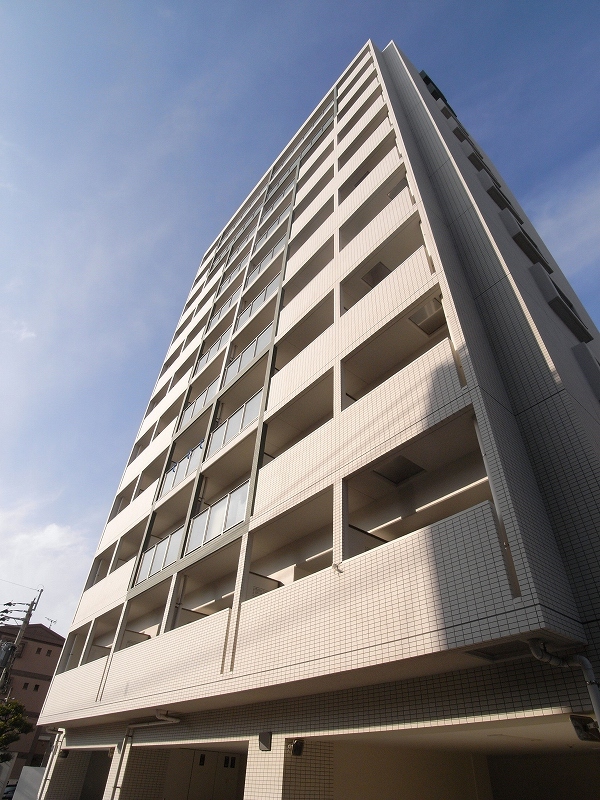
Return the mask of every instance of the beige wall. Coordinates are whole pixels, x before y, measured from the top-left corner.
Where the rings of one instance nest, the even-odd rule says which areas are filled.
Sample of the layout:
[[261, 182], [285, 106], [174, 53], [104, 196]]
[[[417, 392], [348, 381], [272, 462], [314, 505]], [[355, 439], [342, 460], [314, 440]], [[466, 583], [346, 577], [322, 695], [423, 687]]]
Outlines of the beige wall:
[[334, 744], [334, 800], [437, 800], [492, 800], [485, 765], [485, 757], [455, 752], [442, 752], [405, 749], [353, 742]]

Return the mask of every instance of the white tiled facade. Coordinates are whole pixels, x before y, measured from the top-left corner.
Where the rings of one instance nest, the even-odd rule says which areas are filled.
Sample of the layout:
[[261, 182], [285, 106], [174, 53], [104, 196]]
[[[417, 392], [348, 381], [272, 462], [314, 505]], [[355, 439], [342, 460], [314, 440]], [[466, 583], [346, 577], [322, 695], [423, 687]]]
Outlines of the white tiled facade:
[[[526, 772], [530, 752], [596, 759], [595, 745], [576, 739], [568, 714], [591, 712], [582, 674], [541, 665], [529, 656], [528, 639], [541, 639], [556, 653], [584, 652], [600, 668], [598, 649], [600, 381], [598, 331], [508, 188], [440, 93], [391, 43], [382, 52], [369, 42], [253, 190], [203, 258], [124, 473], [42, 715], [42, 723], [63, 728], [41, 789], [44, 800], [87, 797], [100, 763], [89, 752], [111, 750], [110, 770], [101, 774], [105, 799], [273, 798], [436, 797], [431, 775], [449, 770], [446, 797], [503, 799], [512, 795], [501, 758], [520, 758], [514, 773]], [[215, 750], [230, 772], [216, 775], [210, 792], [201, 782]], [[360, 747], [385, 766], [360, 767]], [[356, 788], [373, 768], [372, 796]], [[159, 725], [154, 714], [167, 711], [180, 721]], [[296, 738], [305, 742], [301, 756], [287, 747]], [[264, 731], [272, 735], [270, 750], [257, 745]]]

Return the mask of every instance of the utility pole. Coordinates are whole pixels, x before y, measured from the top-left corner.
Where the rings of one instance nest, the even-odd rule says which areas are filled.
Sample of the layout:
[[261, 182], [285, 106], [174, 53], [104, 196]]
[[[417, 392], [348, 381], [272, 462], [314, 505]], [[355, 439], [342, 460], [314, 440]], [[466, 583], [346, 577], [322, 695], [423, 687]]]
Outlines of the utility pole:
[[[24, 637], [33, 613], [36, 609], [43, 591], [43, 587], [38, 590], [37, 596], [28, 604], [24, 603], [8, 602], [4, 604], [4, 609], [0, 614], [0, 624], [10, 620], [21, 623], [14, 642], [6, 641], [0, 643], [0, 696], [7, 697], [10, 690], [10, 673], [20, 644]], [[11, 610], [16, 606], [24, 606], [26, 608]]]

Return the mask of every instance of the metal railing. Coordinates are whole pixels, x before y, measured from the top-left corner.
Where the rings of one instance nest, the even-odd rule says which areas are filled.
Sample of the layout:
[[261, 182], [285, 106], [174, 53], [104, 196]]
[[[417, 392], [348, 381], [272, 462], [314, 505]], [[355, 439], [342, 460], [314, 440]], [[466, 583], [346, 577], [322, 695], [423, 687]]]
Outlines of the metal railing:
[[178, 462], [174, 463], [166, 473], [159, 493], [158, 498], [162, 497], [196, 470], [199, 465], [202, 452], [203, 439], [196, 447], [192, 449]]
[[178, 558], [184, 531], [183, 526], [162, 539], [156, 544], [143, 553], [135, 583], [138, 584], [175, 562]]
[[219, 378], [216, 378], [195, 400], [186, 406], [181, 417], [180, 428], [200, 413], [201, 410], [211, 401], [218, 391], [219, 385]]
[[240, 286], [228, 299], [212, 316], [206, 328], [206, 334], [215, 326], [237, 301], [241, 293], [241, 288]]
[[245, 283], [245, 287], [247, 287], [268, 267], [277, 255], [282, 252], [285, 246], [286, 236], [283, 236], [261, 260], [258, 265], [254, 266], [247, 276]]
[[248, 255], [235, 267], [231, 273], [224, 277], [216, 295], [216, 299], [224, 292], [227, 287], [247, 265], [249, 261], [250, 256]]
[[251, 318], [267, 301], [278, 289], [279, 275], [277, 275], [263, 290], [259, 295], [255, 297], [252, 301], [238, 316], [235, 326], [236, 331]]
[[188, 538], [185, 550], [185, 554], [189, 553], [210, 542], [235, 525], [243, 521], [245, 517], [248, 494], [249, 481], [246, 481], [217, 502], [205, 509], [192, 519]]
[[244, 429], [258, 418], [259, 414], [262, 394], [262, 388], [252, 397], [232, 414], [211, 433], [207, 453], [207, 458], [213, 455], [228, 443]]
[[232, 330], [232, 326], [230, 326], [216, 341], [200, 358], [197, 363], [192, 377], [195, 377], [200, 371], [220, 350], [223, 347], [227, 344]]
[[238, 373], [260, 353], [267, 348], [270, 342], [273, 323], [270, 323], [240, 354], [230, 362], [225, 372], [223, 386], [227, 385]]
[[271, 222], [266, 230], [256, 240], [254, 246], [254, 251], [258, 250], [261, 244], [268, 239], [268, 238], [284, 219], [289, 217], [291, 206], [291, 204], [281, 212], [276, 219]]

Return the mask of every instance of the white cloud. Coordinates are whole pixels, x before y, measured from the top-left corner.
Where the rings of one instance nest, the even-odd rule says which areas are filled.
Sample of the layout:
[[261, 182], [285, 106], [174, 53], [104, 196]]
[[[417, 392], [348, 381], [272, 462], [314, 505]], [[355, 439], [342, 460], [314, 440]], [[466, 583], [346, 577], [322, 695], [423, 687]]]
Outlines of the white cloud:
[[7, 326], [4, 330], [10, 337], [20, 342], [36, 337], [36, 333], [28, 327], [26, 323], [14, 321]]
[[34, 596], [34, 592], [23, 587], [33, 587], [44, 586], [44, 592], [32, 621], [48, 625], [47, 617], [57, 620], [53, 627], [63, 634], [70, 625], [92, 554], [92, 546], [84, 531], [54, 522], [37, 521], [44, 515], [43, 504], [31, 501], [11, 508], [0, 508], [0, 550], [2, 554], [2, 577], [0, 581], [0, 605], [9, 600], [27, 602]]

